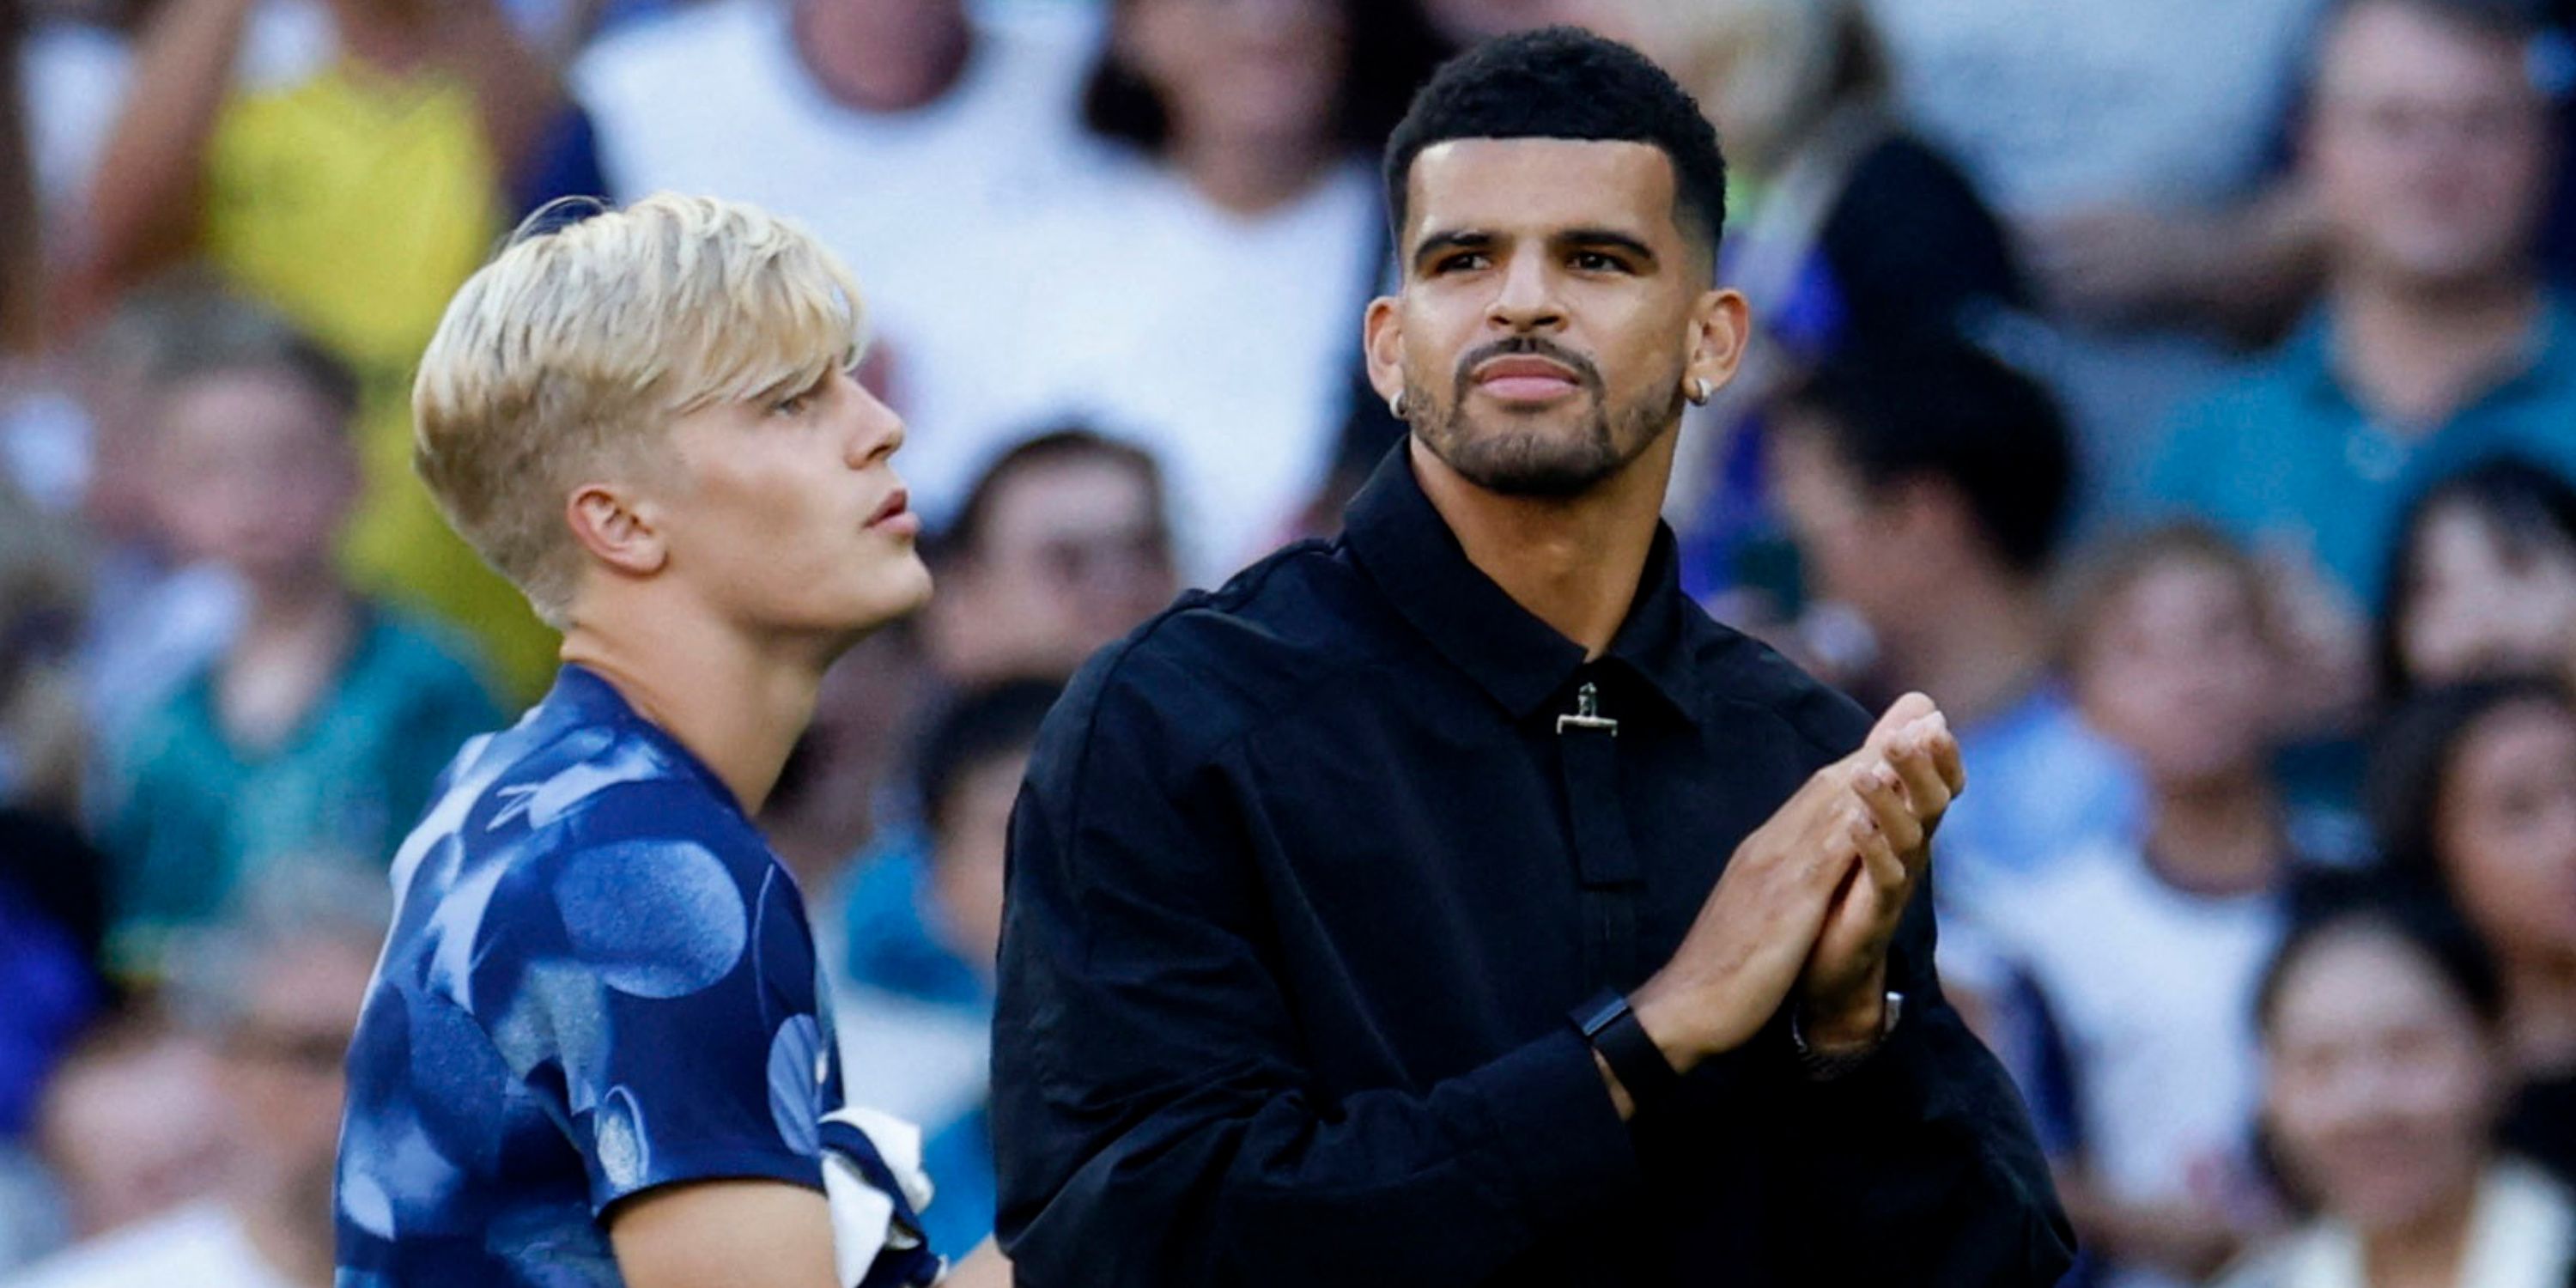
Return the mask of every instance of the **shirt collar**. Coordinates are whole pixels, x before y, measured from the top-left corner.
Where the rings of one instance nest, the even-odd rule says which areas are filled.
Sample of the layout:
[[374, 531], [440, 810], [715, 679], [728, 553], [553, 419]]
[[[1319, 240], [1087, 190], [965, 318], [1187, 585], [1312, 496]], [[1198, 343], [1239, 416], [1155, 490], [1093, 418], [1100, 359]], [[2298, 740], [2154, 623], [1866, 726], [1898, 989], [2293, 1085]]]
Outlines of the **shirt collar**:
[[[1398, 443], [1346, 509], [1345, 545], [1402, 616], [1443, 656], [1518, 720], [1527, 719], [1566, 687], [1585, 661], [1583, 648], [1530, 613], [1473, 563], [1415, 478], [1407, 440]], [[1702, 693], [1689, 663], [1687, 600], [1680, 589], [1675, 538], [1659, 523], [1633, 604], [1604, 657], [1642, 679], [1677, 714], [1690, 718]]]
[[[2500, 371], [2486, 387], [2454, 414], [2454, 419], [2490, 402], [2524, 395], [2528, 384], [2558, 382], [2576, 361], [2576, 306], [2555, 288], [2545, 288], [2521, 360]], [[2322, 302], [2312, 308], [2281, 347], [2284, 361], [2299, 374], [2310, 396], [2351, 416], [2367, 416], [2347, 387], [2337, 366], [2337, 319], [2331, 304]]]

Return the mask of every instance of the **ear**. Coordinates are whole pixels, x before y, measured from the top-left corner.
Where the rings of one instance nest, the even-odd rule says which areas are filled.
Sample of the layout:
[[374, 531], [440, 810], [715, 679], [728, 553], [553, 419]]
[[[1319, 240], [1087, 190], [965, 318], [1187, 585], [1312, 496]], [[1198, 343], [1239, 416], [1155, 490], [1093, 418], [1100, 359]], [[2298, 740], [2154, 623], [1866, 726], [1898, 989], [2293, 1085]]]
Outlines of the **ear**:
[[1886, 490], [1881, 504], [1906, 547], [1920, 555], [1933, 550], [1950, 550], [1982, 540], [1969, 504], [1957, 487], [1944, 477], [1923, 475], [1898, 481]]
[[577, 541], [592, 558], [621, 574], [632, 577], [647, 577], [659, 572], [668, 563], [669, 551], [653, 505], [623, 484], [589, 483], [576, 488], [567, 499], [566, 520]]
[[1405, 381], [1402, 365], [1402, 328], [1400, 303], [1396, 298], [1382, 296], [1372, 300], [1367, 308], [1364, 323], [1364, 351], [1369, 382], [1382, 401], [1391, 402], [1404, 391]]
[[1712, 289], [1701, 294], [1692, 312], [1689, 325], [1690, 352], [1683, 375], [1685, 391], [1694, 388], [1699, 381], [1707, 381], [1711, 389], [1722, 389], [1731, 381], [1740, 366], [1750, 337], [1751, 322], [1748, 303], [1743, 295], [1733, 289]]

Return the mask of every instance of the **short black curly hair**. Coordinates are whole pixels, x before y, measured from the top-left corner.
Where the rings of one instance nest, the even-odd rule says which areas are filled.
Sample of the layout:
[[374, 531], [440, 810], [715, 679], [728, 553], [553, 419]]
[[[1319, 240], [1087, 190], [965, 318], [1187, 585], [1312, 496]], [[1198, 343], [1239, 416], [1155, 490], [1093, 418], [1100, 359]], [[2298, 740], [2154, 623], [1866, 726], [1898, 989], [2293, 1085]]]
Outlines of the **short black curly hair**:
[[1669, 157], [1677, 179], [1677, 221], [1685, 232], [1702, 236], [1711, 264], [1724, 229], [1726, 168], [1716, 131], [1692, 96], [1645, 56], [1623, 44], [1575, 27], [1553, 26], [1491, 40], [1451, 60], [1421, 89], [1388, 141], [1384, 169], [1389, 214], [1399, 246], [1407, 217], [1409, 174], [1420, 152], [1448, 140], [1532, 138], [1637, 142], [1657, 147]]

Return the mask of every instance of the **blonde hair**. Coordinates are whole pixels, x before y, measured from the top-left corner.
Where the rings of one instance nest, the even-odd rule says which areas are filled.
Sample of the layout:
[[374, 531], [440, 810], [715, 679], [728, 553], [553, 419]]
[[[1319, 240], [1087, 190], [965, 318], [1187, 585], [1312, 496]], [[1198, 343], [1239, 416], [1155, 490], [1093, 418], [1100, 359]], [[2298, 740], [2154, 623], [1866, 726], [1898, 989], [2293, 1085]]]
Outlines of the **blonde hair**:
[[589, 216], [564, 224], [564, 202], [538, 212], [457, 292], [425, 352], [414, 388], [414, 463], [453, 527], [491, 564], [525, 593], [541, 618], [561, 628], [584, 566], [563, 519], [567, 493], [601, 467], [645, 462], [673, 419], [710, 406], [785, 396], [854, 363], [864, 340], [864, 302], [847, 268], [801, 227], [748, 205], [716, 198], [657, 194], [618, 210], [583, 200]]

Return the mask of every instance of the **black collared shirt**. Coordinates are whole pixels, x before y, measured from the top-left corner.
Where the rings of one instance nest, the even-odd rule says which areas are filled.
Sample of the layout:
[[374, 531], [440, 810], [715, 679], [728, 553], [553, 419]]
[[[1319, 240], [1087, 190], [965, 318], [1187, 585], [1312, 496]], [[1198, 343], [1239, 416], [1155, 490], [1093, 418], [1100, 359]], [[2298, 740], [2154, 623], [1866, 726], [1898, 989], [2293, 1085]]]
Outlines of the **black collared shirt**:
[[[1567, 1012], [1603, 986], [1635, 987], [1675, 951], [1733, 849], [1811, 774], [1865, 737], [1866, 713], [1753, 642], [1713, 623], [1679, 591], [1670, 534], [1659, 536], [1629, 617], [1599, 660], [1533, 617], [1471, 564], [1416, 482], [1401, 446], [1350, 508], [1345, 536], [1284, 550], [1211, 595], [1194, 594], [1088, 665], [1044, 730], [1013, 822], [992, 1095], [1004, 1245], [1031, 1287], [1208, 1285], [2047, 1284], [2068, 1264], [2070, 1240], [2016, 1093], [1938, 993], [1928, 892], [1918, 894], [1892, 959], [1891, 984], [1909, 997], [1899, 1029], [1859, 1073], [1818, 1085], [1796, 1071], [1782, 1024], [1695, 1072], [1666, 1111], [1623, 1125]], [[1568, 723], [1588, 685], [1605, 728]]]

